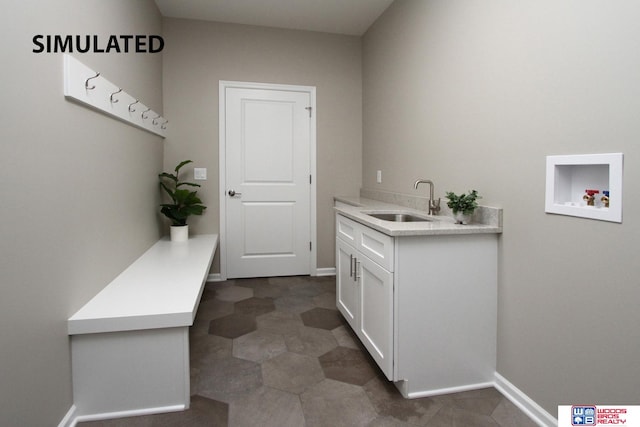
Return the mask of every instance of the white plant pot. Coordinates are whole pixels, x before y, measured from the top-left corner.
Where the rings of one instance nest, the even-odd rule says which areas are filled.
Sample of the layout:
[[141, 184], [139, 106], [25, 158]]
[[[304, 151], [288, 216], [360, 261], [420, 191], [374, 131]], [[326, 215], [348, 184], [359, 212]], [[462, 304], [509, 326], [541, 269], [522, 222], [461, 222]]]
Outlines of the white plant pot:
[[468, 214], [464, 214], [461, 212], [455, 212], [454, 215], [455, 222], [459, 224], [469, 224], [471, 221], [471, 216], [473, 215]]
[[174, 242], [186, 242], [188, 239], [188, 225], [184, 225], [186, 226], [171, 226], [170, 229], [171, 241]]

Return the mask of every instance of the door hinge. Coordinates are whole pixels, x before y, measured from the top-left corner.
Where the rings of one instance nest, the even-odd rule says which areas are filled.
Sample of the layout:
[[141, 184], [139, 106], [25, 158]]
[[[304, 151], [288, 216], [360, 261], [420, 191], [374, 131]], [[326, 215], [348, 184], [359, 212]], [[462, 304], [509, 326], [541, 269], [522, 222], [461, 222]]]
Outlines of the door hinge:
[[312, 243], [310, 240], [309, 245], [309, 250], [312, 251]]
[[308, 110], [310, 119], [312, 116], [312, 111], [313, 107], [309, 106], [310, 107], [305, 107], [306, 110]]
[[309, 183], [312, 184], [312, 175], [309, 175]]

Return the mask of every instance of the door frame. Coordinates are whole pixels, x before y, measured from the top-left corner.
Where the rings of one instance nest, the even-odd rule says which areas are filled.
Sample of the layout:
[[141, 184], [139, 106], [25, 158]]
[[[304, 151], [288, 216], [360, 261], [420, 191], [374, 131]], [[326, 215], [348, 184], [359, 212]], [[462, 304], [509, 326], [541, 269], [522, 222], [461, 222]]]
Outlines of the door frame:
[[311, 111], [310, 130], [310, 160], [310, 172], [311, 176], [310, 193], [310, 235], [311, 245], [309, 269], [309, 275], [317, 276], [317, 223], [316, 200], [317, 196], [316, 187], [317, 180], [316, 167], [316, 86], [309, 86], [291, 85], [233, 81], [219, 80], [219, 87], [219, 214], [220, 272], [221, 280], [227, 280], [226, 231], [226, 187], [226, 88], [256, 89], [301, 92], [309, 93]]

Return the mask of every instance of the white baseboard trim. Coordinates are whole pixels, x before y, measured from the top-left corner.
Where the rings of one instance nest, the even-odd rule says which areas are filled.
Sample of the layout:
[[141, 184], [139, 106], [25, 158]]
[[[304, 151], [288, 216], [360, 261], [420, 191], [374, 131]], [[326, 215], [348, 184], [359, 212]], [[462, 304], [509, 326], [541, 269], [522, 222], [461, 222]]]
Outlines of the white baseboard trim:
[[421, 391], [409, 393], [407, 394], [407, 398], [412, 399], [421, 398], [440, 395], [463, 392], [473, 390], [482, 389], [495, 386], [493, 382], [487, 382], [483, 383], [469, 384], [468, 385], [453, 387]]
[[315, 276], [334, 276], [336, 275], [336, 271], [335, 267], [332, 267], [328, 268], [317, 268], [315, 272]]
[[222, 281], [222, 278], [220, 273], [215, 273], [213, 274], [209, 274], [207, 277], [206, 283], [207, 282], [218, 282]]
[[497, 372], [496, 371], [494, 387], [499, 391], [508, 399], [528, 416], [537, 424], [542, 427], [554, 427], [558, 425], [558, 420], [545, 410], [533, 400]]
[[[319, 268], [315, 269], [315, 274], [312, 274], [312, 276], [336, 276], [336, 270], [333, 266], [329, 268]], [[220, 273], [214, 273], [207, 276], [206, 282], [218, 282], [223, 281], [222, 277]]]
[[[537, 424], [542, 427], [556, 427], [559, 421], [538, 404], [496, 371], [494, 383], [478, 384], [469, 386], [415, 393], [411, 393], [408, 397], [413, 398], [425, 397], [437, 394], [443, 394], [493, 386]], [[93, 421], [127, 417], [139, 415], [146, 415], [156, 413], [160, 413], [181, 411], [186, 409], [185, 405], [178, 405], [137, 410], [124, 411], [100, 414], [84, 415], [80, 416], [76, 415], [77, 409], [75, 405], [72, 405], [67, 413], [57, 426], [60, 427], [75, 427], [78, 422], [87, 421]]]
[[57, 426], [60, 427], [75, 427], [77, 422], [76, 417], [76, 406], [72, 405], [67, 413]]
[[181, 404], [177, 405], [172, 405], [160, 407], [137, 409], [94, 414], [80, 415], [76, 416], [73, 422], [72, 426], [75, 426], [79, 422], [95, 421], [131, 417], [136, 416], [157, 414], [182, 411], [188, 409], [187, 405]]

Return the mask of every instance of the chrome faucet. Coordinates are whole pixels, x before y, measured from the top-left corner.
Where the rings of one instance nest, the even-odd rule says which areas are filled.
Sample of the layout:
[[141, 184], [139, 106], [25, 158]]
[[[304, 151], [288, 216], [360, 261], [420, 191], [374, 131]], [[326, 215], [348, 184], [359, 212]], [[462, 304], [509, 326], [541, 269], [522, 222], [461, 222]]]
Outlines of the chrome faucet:
[[419, 184], [425, 183], [430, 185], [430, 190], [429, 194], [430, 196], [429, 200], [429, 204], [428, 215], [437, 215], [440, 210], [440, 198], [434, 201], [434, 185], [432, 181], [428, 180], [418, 179], [414, 185], [414, 189], [417, 189]]

